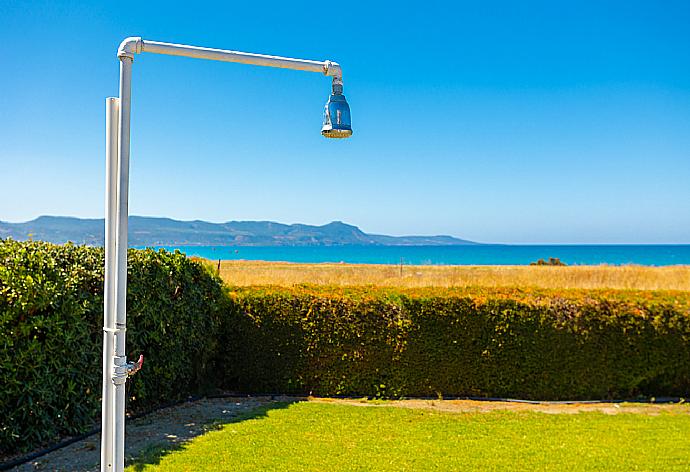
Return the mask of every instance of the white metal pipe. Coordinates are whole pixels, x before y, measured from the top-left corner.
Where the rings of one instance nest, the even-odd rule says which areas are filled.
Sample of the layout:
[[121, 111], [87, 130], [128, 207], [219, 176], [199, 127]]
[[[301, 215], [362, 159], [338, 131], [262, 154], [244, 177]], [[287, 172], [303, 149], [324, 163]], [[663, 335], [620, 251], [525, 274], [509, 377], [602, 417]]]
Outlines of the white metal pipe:
[[115, 443], [115, 472], [122, 472], [124, 468], [125, 397], [126, 365], [126, 313], [128, 226], [128, 194], [129, 172], [130, 136], [131, 84], [132, 58], [122, 57], [120, 61], [120, 95], [118, 167], [118, 181], [116, 211], [117, 222], [116, 295], [116, 340], [114, 361], [115, 401], [114, 435]]
[[338, 63], [331, 61], [320, 61], [308, 60], [227, 50], [145, 40], [138, 38], [127, 38], [122, 43], [118, 51], [119, 57], [131, 57], [135, 54], [143, 52], [229, 62], [297, 70], [320, 73], [329, 76], [342, 78], [342, 70]]
[[325, 74], [327, 70], [325, 61], [318, 61], [297, 59], [284, 57], [209, 48], [142, 40], [142, 52], [180, 56], [220, 61], [290, 69], [321, 73]]
[[119, 99], [110, 97], [106, 99], [106, 187], [105, 216], [105, 242], [104, 308], [103, 339], [103, 373], [102, 406], [101, 453], [101, 471], [112, 471], [114, 447], [113, 425], [114, 413], [114, 385], [112, 379], [112, 358], [114, 354], [115, 302], [115, 289], [114, 273], [116, 253], [116, 219], [117, 167], [119, 112]]

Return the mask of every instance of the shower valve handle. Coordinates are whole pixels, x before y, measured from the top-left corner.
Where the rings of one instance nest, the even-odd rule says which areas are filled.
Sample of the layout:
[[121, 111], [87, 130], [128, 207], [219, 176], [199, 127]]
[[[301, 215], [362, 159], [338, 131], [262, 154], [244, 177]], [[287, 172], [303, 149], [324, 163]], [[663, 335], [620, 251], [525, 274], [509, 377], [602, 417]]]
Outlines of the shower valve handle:
[[138, 362], [129, 362], [127, 365], [127, 376], [131, 376], [138, 372], [143, 367], [144, 359], [144, 355], [142, 354], [141, 353], [137, 361]]

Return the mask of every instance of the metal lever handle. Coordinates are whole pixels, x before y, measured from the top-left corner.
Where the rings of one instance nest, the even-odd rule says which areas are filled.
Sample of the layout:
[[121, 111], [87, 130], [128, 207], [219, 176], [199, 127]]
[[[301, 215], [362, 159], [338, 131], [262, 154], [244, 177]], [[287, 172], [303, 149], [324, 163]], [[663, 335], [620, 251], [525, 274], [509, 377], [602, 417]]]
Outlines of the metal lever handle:
[[138, 372], [143, 367], [144, 359], [144, 355], [142, 354], [141, 353], [137, 361], [138, 362], [131, 362], [127, 363], [127, 376], [131, 376]]

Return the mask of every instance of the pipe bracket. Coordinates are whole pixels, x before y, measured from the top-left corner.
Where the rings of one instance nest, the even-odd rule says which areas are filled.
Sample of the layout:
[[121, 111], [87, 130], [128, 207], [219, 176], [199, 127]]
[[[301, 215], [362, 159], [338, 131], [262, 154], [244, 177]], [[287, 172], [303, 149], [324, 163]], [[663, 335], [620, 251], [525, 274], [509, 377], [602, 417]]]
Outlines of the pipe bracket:
[[127, 365], [126, 356], [113, 356], [113, 367], [112, 380], [115, 385], [121, 385], [125, 383], [128, 376], [127, 369]]

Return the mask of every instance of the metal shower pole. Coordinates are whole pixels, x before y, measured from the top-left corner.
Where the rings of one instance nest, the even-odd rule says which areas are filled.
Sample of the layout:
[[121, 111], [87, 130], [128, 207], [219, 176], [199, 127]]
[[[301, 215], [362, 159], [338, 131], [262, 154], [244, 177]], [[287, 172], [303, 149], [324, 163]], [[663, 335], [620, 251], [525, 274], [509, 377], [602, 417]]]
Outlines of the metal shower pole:
[[[337, 122], [332, 123], [327, 105], [328, 126], [324, 125], [323, 135], [329, 137], [348, 137], [352, 133], [349, 121], [349, 110], [342, 94], [342, 69], [338, 63], [329, 61], [314, 61], [150, 41], [137, 37], [129, 37], [121, 43], [117, 53], [120, 63], [120, 75], [119, 98], [106, 98], [106, 187], [105, 254], [102, 419], [101, 450], [101, 471], [123, 472], [124, 468], [125, 399], [125, 385], [127, 378], [141, 368], [143, 356], [135, 363], [128, 363], [126, 359], [126, 321], [128, 198], [130, 143], [131, 79], [134, 55], [144, 52], [281, 68], [321, 73], [332, 78], [333, 94], [339, 98], [332, 106], [337, 113]], [[347, 111], [347, 121], [340, 122], [340, 109]]]
[[111, 366], [115, 343], [115, 279], [114, 275], [116, 250], [116, 222], [117, 165], [119, 118], [119, 98], [106, 98], [106, 169], [105, 261], [104, 305], [103, 352], [102, 424], [102, 438], [101, 459], [102, 463], [109, 461], [110, 465], [104, 469], [112, 468], [112, 462], [114, 441], [112, 429], [114, 410], [114, 385], [112, 381], [112, 370]]

